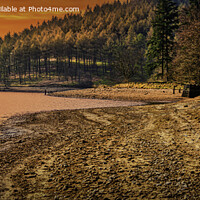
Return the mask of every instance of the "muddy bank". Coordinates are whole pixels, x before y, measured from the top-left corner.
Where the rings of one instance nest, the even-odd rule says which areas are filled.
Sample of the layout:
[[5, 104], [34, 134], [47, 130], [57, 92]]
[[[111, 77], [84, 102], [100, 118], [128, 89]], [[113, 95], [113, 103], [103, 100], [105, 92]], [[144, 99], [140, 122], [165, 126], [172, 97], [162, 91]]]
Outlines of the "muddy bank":
[[1, 137], [0, 151], [1, 199], [99, 199], [199, 199], [200, 191], [200, 97], [193, 100], [180, 102], [172, 104], [131, 107], [105, 108], [44, 112], [15, 117], [7, 121], [1, 128], [2, 134], [9, 134], [13, 131], [24, 134], [17, 134], [14, 138], [11, 133], [9, 137]]

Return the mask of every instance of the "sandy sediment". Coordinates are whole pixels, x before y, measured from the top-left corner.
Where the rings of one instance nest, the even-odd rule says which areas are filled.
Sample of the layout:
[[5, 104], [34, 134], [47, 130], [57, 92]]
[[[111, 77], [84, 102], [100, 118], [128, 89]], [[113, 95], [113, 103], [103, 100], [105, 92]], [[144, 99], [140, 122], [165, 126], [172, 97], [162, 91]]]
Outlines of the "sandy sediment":
[[8, 120], [0, 127], [2, 134], [7, 137], [1, 137], [0, 151], [1, 199], [99, 199], [195, 199], [199, 199], [200, 191], [200, 97], [195, 99], [168, 104], [127, 107], [86, 109], [43, 112], [15, 117]]

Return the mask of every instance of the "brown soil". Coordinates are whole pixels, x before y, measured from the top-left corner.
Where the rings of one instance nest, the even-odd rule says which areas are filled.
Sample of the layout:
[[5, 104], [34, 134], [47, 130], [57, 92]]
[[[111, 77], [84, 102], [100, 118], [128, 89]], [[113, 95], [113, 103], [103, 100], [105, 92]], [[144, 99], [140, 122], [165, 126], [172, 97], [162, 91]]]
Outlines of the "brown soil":
[[200, 199], [200, 111], [200, 98], [170, 104], [129, 107], [105, 108], [43, 112], [16, 117], [7, 120], [1, 127], [0, 163], [1, 185], [0, 195], [2, 200], [24, 199], [105, 199]]
[[64, 97], [72, 97], [87, 98], [100, 99], [104, 99], [123, 100], [134, 101], [153, 102], [175, 102], [185, 98], [181, 97], [182, 93], [180, 93], [177, 89], [174, 95], [172, 89], [143, 89], [123, 88], [90, 88], [92, 89], [72, 90], [61, 92], [57, 92], [50, 95]]

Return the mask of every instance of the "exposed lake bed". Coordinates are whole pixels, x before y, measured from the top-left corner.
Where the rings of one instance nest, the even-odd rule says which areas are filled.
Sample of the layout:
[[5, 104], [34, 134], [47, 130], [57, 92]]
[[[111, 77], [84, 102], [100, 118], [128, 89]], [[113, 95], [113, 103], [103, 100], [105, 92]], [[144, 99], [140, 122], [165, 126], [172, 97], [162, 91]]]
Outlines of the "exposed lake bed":
[[1, 161], [1, 199], [106, 199], [116, 199], [120, 198], [133, 199], [142, 198], [151, 199], [155, 198], [198, 199], [200, 195], [198, 188], [200, 183], [200, 141], [199, 137], [200, 131], [200, 98], [167, 104], [106, 108], [97, 108], [41, 112], [33, 113], [12, 117], [4, 122], [1, 126], [1, 131], [9, 137], [1, 137], [0, 151]]
[[92, 99], [70, 98], [51, 97], [51, 96], [44, 95], [44, 93], [19, 92], [0, 92], [0, 121], [4, 120], [14, 115], [21, 114], [38, 112], [43, 111], [59, 110], [82, 109], [90, 108], [105, 107], [131, 106], [132, 105], [144, 105], [144, 103], [142, 102], [118, 101], [106, 100]]

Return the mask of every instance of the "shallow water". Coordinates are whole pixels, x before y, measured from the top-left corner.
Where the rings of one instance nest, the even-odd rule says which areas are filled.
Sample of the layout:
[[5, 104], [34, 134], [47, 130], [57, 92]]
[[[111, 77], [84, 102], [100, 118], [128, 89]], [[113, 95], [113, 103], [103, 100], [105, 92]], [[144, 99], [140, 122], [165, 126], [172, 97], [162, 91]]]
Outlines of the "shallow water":
[[106, 100], [90, 99], [67, 98], [59, 97], [45, 96], [44, 94], [38, 93], [33, 93], [13, 92], [0, 92], [0, 121], [1, 121], [10, 117], [17, 114], [34, 113], [32, 112], [47, 111], [55, 110], [80, 109], [90, 108], [105, 107], [112, 107], [125, 106], [141, 105], [145, 104], [141, 102], [119, 101]]

